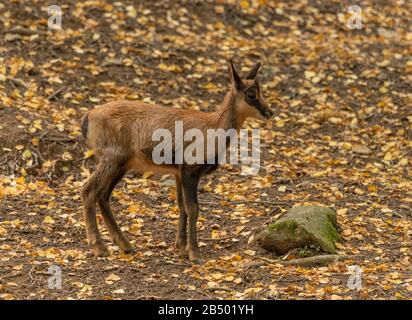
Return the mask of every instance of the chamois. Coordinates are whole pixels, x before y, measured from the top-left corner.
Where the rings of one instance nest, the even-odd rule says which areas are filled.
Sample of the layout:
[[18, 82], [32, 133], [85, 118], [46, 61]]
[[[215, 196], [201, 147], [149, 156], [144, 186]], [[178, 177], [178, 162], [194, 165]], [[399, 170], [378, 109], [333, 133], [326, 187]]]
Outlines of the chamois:
[[154, 164], [151, 153], [157, 144], [152, 138], [153, 132], [160, 128], [166, 129], [173, 133], [175, 121], [183, 121], [184, 131], [195, 128], [204, 132], [208, 129], [235, 129], [239, 131], [246, 118], [269, 119], [273, 114], [264, 99], [257, 75], [261, 64], [256, 64], [242, 81], [234, 67], [232, 60], [229, 60], [228, 67], [231, 86], [222, 103], [215, 112], [205, 112], [172, 108], [132, 101], [117, 101], [108, 103], [91, 110], [83, 117], [82, 132], [89, 146], [94, 149], [98, 164], [95, 172], [84, 186], [81, 193], [84, 209], [84, 218], [88, 242], [96, 256], [107, 256], [108, 250], [100, 236], [96, 219], [96, 202], [99, 207], [110, 236], [123, 252], [128, 253], [133, 252], [133, 247], [124, 235], [115, 220], [109, 202], [111, 194], [115, 186], [130, 169], [140, 174], [147, 171], [175, 175], [177, 202], [180, 212], [178, 228], [175, 245], [182, 255], [187, 255], [192, 263], [201, 263], [202, 259], [198, 246], [196, 227], [199, 209], [197, 196], [199, 180], [202, 176], [216, 169], [218, 164], [160, 164]]

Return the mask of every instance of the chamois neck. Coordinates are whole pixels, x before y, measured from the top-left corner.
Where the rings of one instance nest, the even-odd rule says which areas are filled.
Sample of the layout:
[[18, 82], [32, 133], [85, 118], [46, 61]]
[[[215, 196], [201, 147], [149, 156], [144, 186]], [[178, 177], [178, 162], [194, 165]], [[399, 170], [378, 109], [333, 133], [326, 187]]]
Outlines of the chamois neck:
[[221, 128], [226, 130], [234, 128], [234, 129], [239, 130], [241, 124], [239, 124], [238, 117], [236, 109], [236, 98], [232, 88], [226, 95], [221, 105], [220, 105], [215, 113], [216, 117], [216, 127]]

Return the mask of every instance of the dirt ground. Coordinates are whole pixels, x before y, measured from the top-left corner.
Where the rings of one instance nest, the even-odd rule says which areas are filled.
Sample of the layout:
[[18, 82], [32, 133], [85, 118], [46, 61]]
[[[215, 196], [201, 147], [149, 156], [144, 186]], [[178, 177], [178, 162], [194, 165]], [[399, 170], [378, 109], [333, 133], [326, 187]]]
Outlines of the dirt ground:
[[[412, 95], [412, 3], [408, 1], [361, 1], [363, 28], [351, 30], [347, 25], [349, 1], [233, 1], [59, 1], [63, 14], [61, 30], [47, 30], [47, 7], [57, 1], [0, 1], [0, 299], [410, 299], [412, 295], [411, 243]], [[205, 265], [192, 265], [177, 254], [173, 247], [178, 218], [174, 186], [170, 177], [143, 177], [130, 173], [116, 188], [112, 202], [118, 221], [137, 251], [129, 255], [120, 254], [111, 241], [99, 217], [102, 232], [112, 254], [106, 258], [94, 258], [87, 246], [79, 190], [93, 171], [95, 163], [80, 134], [80, 119], [85, 112], [97, 105], [117, 99], [141, 100], [173, 107], [211, 111], [221, 102], [228, 87], [226, 60], [231, 56], [243, 73], [258, 61], [262, 62], [261, 78], [266, 98], [277, 115], [267, 123], [249, 120], [244, 127], [261, 129], [262, 166], [258, 176], [242, 176], [239, 166], [225, 165], [202, 181], [200, 196], [201, 206], [198, 230]], [[310, 247], [279, 258], [249, 242], [251, 237], [292, 207], [304, 204], [318, 204], [335, 208], [342, 231], [342, 240], [338, 245], [338, 254], [353, 255], [352, 259], [316, 268], [288, 267], [272, 262], [312, 254]], [[349, 266], [358, 265], [362, 271], [362, 288], [354, 291], [348, 287]], [[49, 266], [61, 267], [62, 289], [48, 289]]]

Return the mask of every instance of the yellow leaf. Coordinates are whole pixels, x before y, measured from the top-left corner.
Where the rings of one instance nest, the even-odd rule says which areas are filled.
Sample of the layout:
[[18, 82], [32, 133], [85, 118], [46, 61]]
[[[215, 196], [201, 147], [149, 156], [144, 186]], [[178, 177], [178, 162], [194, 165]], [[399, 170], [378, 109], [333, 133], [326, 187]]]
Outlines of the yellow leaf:
[[50, 216], [46, 216], [43, 221], [43, 223], [49, 224], [53, 224], [55, 223], [54, 219]]
[[222, 279], [223, 275], [220, 273], [215, 273], [211, 275], [214, 280], [218, 280]]
[[244, 9], [248, 9], [250, 6], [249, 1], [245, 0], [242, 0], [240, 3], [241, 8]]
[[389, 161], [393, 160], [393, 157], [391, 152], [389, 151], [385, 154], [384, 159], [385, 161]]
[[213, 229], [211, 232], [211, 238], [214, 239], [218, 239], [220, 238], [218, 230]]
[[157, 66], [162, 70], [170, 72], [182, 72], [181, 68], [179, 66], [175, 65], [167, 65], [162, 63]]
[[401, 292], [396, 292], [395, 295], [396, 298], [401, 299], [405, 299], [407, 298], [400, 293]]
[[71, 154], [67, 151], [65, 151], [62, 155], [62, 159], [67, 160], [73, 160], [73, 158]]
[[350, 236], [352, 233], [353, 232], [349, 229], [345, 229], [343, 232], [343, 235], [348, 236]]
[[21, 185], [24, 184], [25, 184], [25, 178], [21, 176], [22, 177], [20, 177], [16, 179], [16, 183]]
[[31, 139], [31, 141], [32, 145], [37, 146], [38, 146], [40, 141], [38, 137], [35, 137]]
[[20, 227], [21, 229], [22, 221], [19, 219], [14, 219], [16, 220], [12, 220], [11, 223], [14, 227], [19, 229]]
[[26, 160], [31, 158], [32, 157], [32, 153], [31, 152], [29, 149], [26, 149], [22, 154], [23, 159], [24, 159]]
[[144, 172], [144, 173], [142, 177], [145, 179], [147, 179], [153, 176], [154, 174], [155, 173], [151, 171], [148, 171]]
[[113, 274], [111, 274], [105, 278], [105, 282], [108, 284], [112, 284], [115, 281], [119, 281], [121, 278], [118, 276], [112, 273]]
[[127, 211], [130, 213], [137, 213], [139, 210], [140, 212], [140, 210], [139, 206], [135, 205], [132, 205], [128, 207]]
[[370, 193], [376, 193], [378, 189], [376, 185], [368, 185], [368, 186], [367, 188]]
[[85, 153], [84, 151], [84, 155], [85, 159], [87, 159], [93, 156], [94, 154], [94, 150], [92, 149], [87, 150]]
[[218, 283], [213, 281], [209, 281], [207, 284], [208, 287], [211, 288], [215, 288], [219, 286], [219, 285]]
[[126, 292], [122, 289], [117, 289], [111, 292], [114, 294], [123, 294]]
[[278, 187], [278, 191], [281, 192], [285, 192], [287, 188], [285, 185], [282, 185]]
[[316, 76], [316, 73], [312, 71], [307, 70], [307, 71], [304, 72], [305, 77], [306, 79], [310, 79]]
[[348, 210], [347, 208], [342, 208], [337, 210], [337, 215], [346, 215]]
[[407, 165], [409, 161], [408, 158], [402, 158], [399, 162], [398, 164], [401, 166], [403, 166]]
[[231, 282], [234, 281], [234, 277], [232, 276], [227, 276], [222, 280], [227, 281]]
[[0, 228], [0, 236], [5, 236], [7, 234], [7, 230], [5, 228], [1, 227]]

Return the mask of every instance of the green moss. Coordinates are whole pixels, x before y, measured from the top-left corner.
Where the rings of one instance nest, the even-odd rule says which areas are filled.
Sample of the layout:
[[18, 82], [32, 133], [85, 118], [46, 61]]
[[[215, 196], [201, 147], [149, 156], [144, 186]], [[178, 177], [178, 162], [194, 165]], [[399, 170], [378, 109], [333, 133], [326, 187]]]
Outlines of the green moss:
[[269, 231], [272, 231], [281, 229], [288, 230], [293, 234], [298, 226], [298, 225], [295, 221], [287, 220], [285, 221], [280, 221], [269, 226]]
[[325, 227], [323, 231], [326, 238], [334, 244], [336, 242], [340, 240], [340, 236], [332, 222], [333, 221], [328, 220], [324, 225]]

